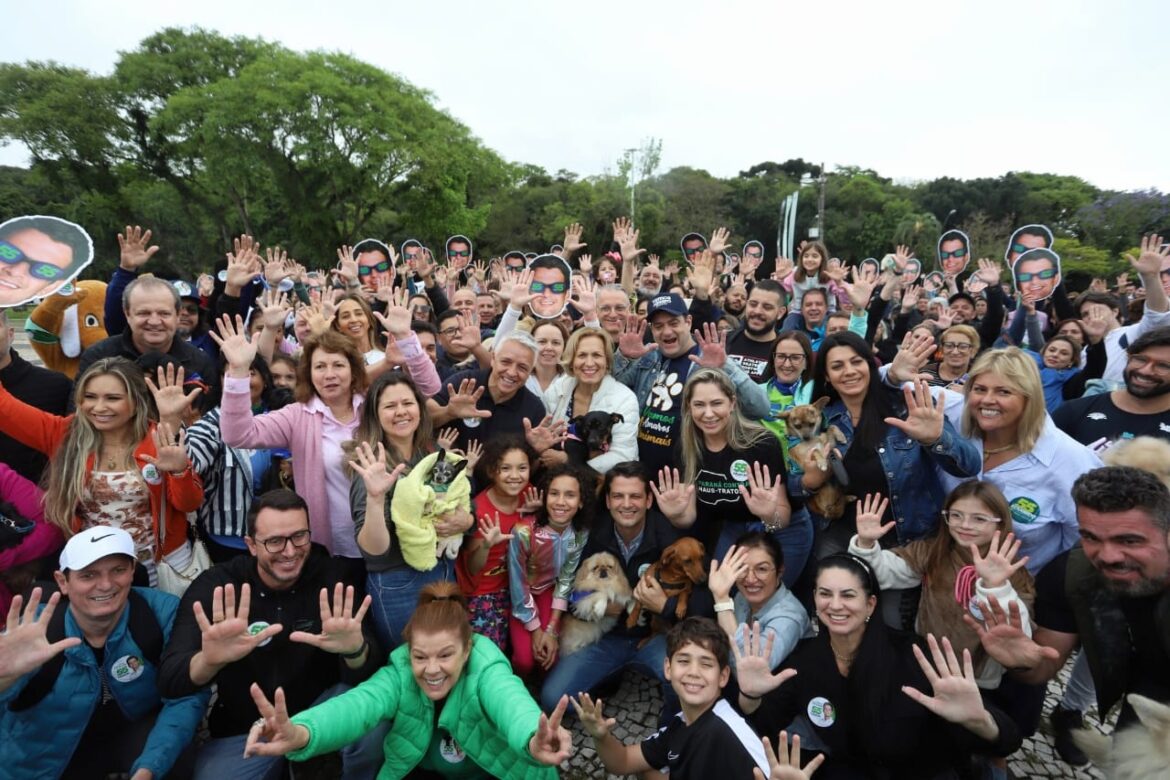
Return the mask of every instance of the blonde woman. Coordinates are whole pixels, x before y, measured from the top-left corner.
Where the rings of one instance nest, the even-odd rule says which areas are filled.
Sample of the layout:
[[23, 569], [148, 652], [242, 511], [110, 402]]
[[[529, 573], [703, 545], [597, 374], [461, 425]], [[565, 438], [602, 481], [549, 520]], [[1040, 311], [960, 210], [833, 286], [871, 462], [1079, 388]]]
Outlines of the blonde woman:
[[954, 386], [957, 391], [961, 391], [961, 387], [967, 378], [970, 365], [981, 346], [979, 334], [973, 327], [963, 324], [948, 327], [942, 334], [940, 339], [941, 359], [937, 362], [929, 363], [923, 371], [931, 376], [928, 381], [931, 386], [944, 387]]

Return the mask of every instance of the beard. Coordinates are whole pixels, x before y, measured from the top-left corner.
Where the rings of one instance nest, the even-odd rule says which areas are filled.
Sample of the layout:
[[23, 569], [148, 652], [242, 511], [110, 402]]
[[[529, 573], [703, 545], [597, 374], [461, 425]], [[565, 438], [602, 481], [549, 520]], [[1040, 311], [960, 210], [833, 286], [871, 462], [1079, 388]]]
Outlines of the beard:
[[1129, 369], [1124, 372], [1123, 376], [1127, 392], [1136, 398], [1148, 399], [1149, 398], [1156, 398], [1170, 393], [1170, 382], [1162, 381], [1153, 386], [1147, 387], [1139, 387], [1135, 386], [1132, 380], [1136, 372], [1132, 369]]
[[760, 329], [757, 329], [752, 326], [750, 318], [744, 321], [744, 327], [747, 334], [758, 337], [761, 336], [774, 335], [775, 331], [775, 322], [771, 323]]
[[1165, 591], [1168, 584], [1164, 581], [1159, 581], [1143, 577], [1135, 581], [1120, 582], [1103, 575], [1102, 579], [1106, 589], [1114, 594], [1130, 598], [1140, 598], [1154, 595]]
[[637, 286], [637, 294], [642, 297], [652, 298], [660, 294], [661, 290], [661, 284], [657, 288], [650, 288], [642, 286]]

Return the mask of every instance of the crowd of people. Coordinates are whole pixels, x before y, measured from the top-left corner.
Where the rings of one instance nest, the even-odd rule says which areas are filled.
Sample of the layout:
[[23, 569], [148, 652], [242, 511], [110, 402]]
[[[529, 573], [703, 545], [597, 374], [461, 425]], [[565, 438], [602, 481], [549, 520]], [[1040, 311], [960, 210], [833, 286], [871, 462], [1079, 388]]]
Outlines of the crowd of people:
[[[608, 771], [650, 777], [1007, 778], [1007, 760], [1042, 720], [1046, 683], [1076, 654], [1065, 696], [1050, 716], [1062, 760], [1088, 762], [1072, 737], [1087, 711], [1119, 708], [1118, 729], [1139, 722], [1129, 694], [1170, 701], [1170, 245], [1148, 235], [1113, 292], [1103, 279], [1072, 293], [1058, 273], [1037, 273], [1053, 290], [1013, 285], [992, 259], [967, 265], [965, 235], [920, 285], [924, 261], [903, 248], [849, 268], [820, 241], [802, 243], [795, 258], [768, 258], [759, 240], [734, 251], [726, 228], [682, 237], [682, 262], [648, 256], [631, 221], [620, 217], [592, 257], [576, 224], [548, 251], [478, 259], [470, 237], [450, 236], [437, 257], [419, 241], [344, 245], [328, 268], [313, 269], [241, 235], [224, 262], [195, 278], [171, 278], [141, 227], [126, 227], [104, 305], [107, 338], [83, 351], [75, 378], [29, 364], [12, 346], [13, 328], [0, 308], [0, 671], [0, 777], [280, 778], [309, 762], [338, 777], [554, 777], [573, 751], [568, 723], [579, 721]], [[662, 684], [659, 731], [624, 745], [604, 704], [630, 668]]]

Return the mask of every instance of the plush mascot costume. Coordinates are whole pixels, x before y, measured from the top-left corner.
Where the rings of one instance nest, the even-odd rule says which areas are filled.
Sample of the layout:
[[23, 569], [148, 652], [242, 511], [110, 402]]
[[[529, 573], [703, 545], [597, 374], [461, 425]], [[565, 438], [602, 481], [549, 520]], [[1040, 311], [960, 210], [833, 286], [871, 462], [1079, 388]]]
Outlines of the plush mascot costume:
[[47, 368], [60, 372], [75, 379], [81, 353], [90, 346], [107, 337], [104, 321], [104, 306], [107, 284], [101, 281], [87, 280], [67, 285], [64, 292], [48, 296], [40, 302], [27, 318], [25, 328], [30, 344]]

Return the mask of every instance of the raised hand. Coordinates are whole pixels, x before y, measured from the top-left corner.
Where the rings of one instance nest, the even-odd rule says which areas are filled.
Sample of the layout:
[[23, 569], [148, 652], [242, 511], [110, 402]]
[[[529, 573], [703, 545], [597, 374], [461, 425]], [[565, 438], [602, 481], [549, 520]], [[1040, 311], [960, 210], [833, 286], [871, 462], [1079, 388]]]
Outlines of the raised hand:
[[1139, 257], [1136, 259], [1128, 253], [1125, 256], [1133, 268], [1142, 277], [1158, 277], [1163, 264], [1166, 260], [1170, 259], [1170, 245], [1163, 246], [1163, 238], [1156, 234], [1149, 234], [1142, 238]]
[[794, 263], [792, 259], [780, 255], [776, 260], [774, 272], [772, 278], [778, 281], [782, 281], [790, 274], [794, 271]]
[[578, 269], [580, 273], [589, 278], [593, 269], [592, 258], [591, 254], [583, 254], [578, 260]]
[[275, 289], [268, 289], [261, 294], [258, 303], [263, 324], [266, 329], [275, 332], [282, 332], [288, 314], [292, 309], [289, 299], [288, 294]]
[[152, 233], [149, 229], [143, 231], [140, 226], [126, 226], [123, 233], [119, 233], [117, 237], [120, 249], [120, 267], [124, 270], [136, 272], [161, 248], [157, 245], [149, 246]]
[[910, 285], [903, 293], [901, 304], [901, 309], [903, 313], [911, 311], [916, 307], [923, 290], [922, 285]]
[[217, 322], [218, 333], [210, 330], [209, 334], [218, 346], [221, 354], [228, 364], [228, 376], [248, 377], [251, 365], [257, 354], [257, 344], [248, 340], [246, 327], [241, 316], [236, 314], [234, 325], [230, 316], [225, 314]]
[[749, 255], [745, 255], [740, 262], [740, 272], [745, 279], [754, 279], [755, 272], [762, 263], [762, 257], [756, 257]]
[[1038, 644], [1024, 632], [1019, 602], [1014, 600], [1009, 603], [1006, 611], [993, 595], [982, 608], [983, 621], [977, 621], [969, 614], [963, 614], [963, 621], [977, 633], [981, 644], [987, 654], [1006, 668], [1017, 669], [1032, 669], [1045, 660], [1060, 661], [1060, 653], [1056, 649]]
[[887, 424], [897, 428], [919, 443], [925, 445], [931, 445], [938, 441], [944, 431], [944, 410], [942, 404], [935, 401], [931, 393], [929, 384], [924, 380], [918, 379], [914, 387], [907, 385], [903, 390], [907, 408], [907, 417], [904, 421], [895, 417], [888, 417], [884, 420]]
[[535, 273], [530, 269], [526, 268], [518, 273], [509, 273], [510, 291], [508, 295], [510, 305], [521, 311], [536, 295], [530, 290]]
[[[391, 292], [386, 303], [386, 314], [374, 311], [374, 316], [391, 337], [387, 341], [387, 346], [396, 339], [408, 338], [411, 334], [412, 314], [408, 306], [410, 294], [408, 285], [403, 285], [401, 289]], [[397, 365], [401, 363], [401, 355], [392, 365]]]
[[445, 450], [453, 450], [459, 436], [459, 432], [453, 428], [448, 427], [441, 430], [436, 437], [436, 444], [438, 448]]
[[353, 255], [353, 250], [351, 246], [347, 245], [343, 245], [337, 249], [338, 262], [336, 266], [331, 272], [334, 277], [341, 279], [346, 286], [350, 286], [359, 280], [359, 267], [357, 262]]
[[857, 267], [853, 267], [851, 271], [852, 283], [845, 283], [844, 285], [855, 312], [864, 312], [868, 306], [875, 286], [875, 280], [867, 280]]
[[350, 464], [352, 469], [362, 477], [368, 497], [373, 498], [387, 495], [397, 480], [406, 470], [406, 464], [400, 464], [392, 470], [388, 469], [385, 456], [385, 446], [379, 441], [375, 449], [367, 442], [362, 442], [354, 449], [354, 458]]
[[888, 499], [883, 497], [879, 492], [875, 494], [867, 494], [864, 500], [858, 506], [856, 514], [856, 522], [858, 542], [859, 546], [865, 549], [872, 549], [878, 540], [895, 527], [896, 523], [892, 521], [883, 525], [882, 520], [888, 504]]
[[429, 249], [424, 248], [420, 252], [416, 253], [413, 259], [413, 270], [424, 284], [432, 279], [436, 268], [436, 265]]
[[554, 421], [552, 415], [546, 415], [538, 425], [534, 427], [528, 418], [523, 418], [523, 425], [525, 437], [529, 444], [537, 453], [541, 453], [550, 448], [558, 445], [564, 441], [567, 435], [567, 421], [563, 419]]
[[637, 258], [647, 251], [637, 247], [640, 231], [634, 228], [627, 217], [619, 217], [614, 223], [614, 237], [619, 246], [623, 263], [631, 263], [636, 262]]
[[461, 381], [458, 390], [448, 383], [448, 400], [447, 409], [450, 414], [459, 419], [478, 418], [486, 418], [491, 416], [491, 411], [478, 409], [476, 405], [486, 390], [486, 386], [478, 387], [476, 381], [471, 378], [466, 378]]
[[914, 253], [909, 246], [899, 244], [895, 248], [893, 255], [895, 269], [899, 275], [904, 272], [907, 263], [914, 257]]
[[701, 353], [697, 356], [693, 355], [689, 357], [690, 361], [702, 368], [721, 369], [727, 360], [726, 343], [726, 334], [719, 331], [717, 323], [704, 323], [702, 330], [695, 330], [693, 333], [695, 340], [699, 346]]
[[156, 449], [156, 454], [152, 456], [144, 454], [140, 456], [143, 461], [153, 465], [161, 471], [171, 474], [181, 474], [186, 471], [190, 464], [185, 446], [185, 431], [180, 428], [176, 436], [174, 427], [166, 422], [159, 422], [151, 435]]
[[764, 642], [761, 625], [757, 620], [744, 633], [743, 650], [738, 642], [731, 642], [736, 662], [736, 676], [741, 692], [753, 698], [757, 698], [777, 688], [798, 673], [792, 669], [787, 669], [778, 673], [773, 673], [770, 663], [770, 659], [775, 639], [775, 633], [770, 629]]
[[708, 295], [714, 282], [715, 270], [715, 256], [709, 249], [705, 249], [693, 260], [691, 268], [688, 272], [687, 277], [695, 290], [697, 297], [703, 298]]
[[758, 768], [753, 770], [755, 780], [806, 780], [811, 777], [824, 761], [824, 754], [817, 754], [802, 770], [800, 766], [801, 752], [799, 735], [792, 735], [791, 750], [789, 752], [788, 733], [782, 730], [778, 737], [776, 750], [774, 752], [768, 739], [764, 737], [762, 742], [769, 768], [767, 779]]
[[1128, 273], [1124, 272], [1116, 276], [1116, 288], [1120, 294], [1124, 292], [1129, 283], [1128, 278]]
[[623, 356], [631, 360], [637, 360], [657, 349], [657, 345], [652, 342], [648, 344], [644, 342], [644, 337], [647, 323], [633, 314], [629, 314], [623, 324], [623, 329], [618, 341], [618, 349]]
[[599, 697], [595, 702], [588, 693], [578, 692], [577, 698], [571, 698], [571, 702], [583, 728], [589, 736], [596, 740], [603, 740], [616, 724], [616, 718], [605, 718], [603, 712], [603, 702]]
[[269, 286], [274, 287], [292, 274], [292, 269], [288, 266], [288, 253], [279, 247], [270, 247], [266, 249], [267, 259], [263, 267], [263, 272], [265, 280]]
[[164, 367], [160, 365], [157, 370], [157, 385], [147, 373], [145, 380], [154, 399], [159, 419], [176, 425], [181, 423], [187, 412], [203, 389], [197, 386], [190, 393], [184, 393], [183, 384], [185, 372], [182, 366], [171, 363]]
[[948, 638], [943, 637], [941, 649], [933, 634], [927, 634], [927, 640], [933, 661], [928, 660], [918, 644], [913, 646], [914, 654], [933, 691], [934, 696], [928, 696], [910, 686], [903, 686], [902, 691], [909, 697], [940, 717], [950, 722], [962, 725], [986, 724], [989, 715], [984, 707], [979, 689], [976, 683], [970, 651], [964, 649], [961, 665]]
[[761, 519], [769, 530], [779, 530], [773, 527], [774, 520], [785, 526], [790, 518], [790, 510], [782, 472], [778, 472], [773, 481], [768, 465], [754, 461], [748, 472], [747, 485], [741, 484], [738, 489], [746, 507], [752, 514]]
[[986, 588], [996, 588], [1002, 586], [1021, 568], [1025, 566], [1029, 559], [1027, 556], [1017, 560], [1022, 541], [1016, 538], [1013, 533], [1008, 533], [1000, 545], [1000, 532], [996, 531], [993, 535], [986, 556], [980, 554], [977, 544], [970, 545], [976, 572]]
[[563, 258], [568, 259], [588, 245], [580, 240], [583, 233], [583, 227], [578, 223], [573, 223], [565, 228], [563, 246], [565, 254]]
[[58, 592], [51, 595], [38, 617], [37, 610], [41, 600], [42, 589], [38, 587], [32, 590], [27, 605], [21, 595], [14, 596], [8, 612], [5, 630], [0, 636], [0, 688], [5, 688], [22, 676], [39, 668], [55, 656], [69, 648], [81, 644], [80, 637], [67, 637], [51, 644], [47, 639], [47, 629], [62, 595]]
[[686, 514], [695, 500], [695, 486], [684, 482], [681, 478], [677, 469], [661, 468], [657, 483], [650, 483], [657, 507], [663, 514], [669, 517], [678, 517]]
[[467, 461], [466, 472], [473, 472], [478, 461], [482, 457], [484, 449], [478, 439], [470, 439], [467, 443], [464, 455]]
[[581, 315], [583, 319], [589, 319], [596, 309], [596, 284], [587, 276], [578, 276], [574, 275], [571, 282], [571, 300], [573, 305]]
[[501, 524], [497, 510], [492, 517], [486, 514], [481, 516], [477, 522], [478, 529], [486, 545], [490, 548], [502, 542], [510, 540], [513, 535], [503, 533], [501, 529]]
[[563, 717], [568, 705], [568, 696], [562, 696], [551, 715], [541, 713], [537, 731], [530, 740], [528, 748], [530, 753], [538, 762], [550, 766], [558, 766], [569, 758], [572, 752], [572, 740], [571, 733], [561, 725]]
[[212, 597], [212, 616], [209, 620], [200, 601], [194, 604], [195, 617], [202, 634], [200, 655], [204, 664], [216, 667], [221, 667], [244, 658], [265, 641], [280, 634], [283, 629], [280, 624], [273, 624], [254, 634], [249, 632], [250, 584], [242, 584], [238, 610], [236, 604], [235, 585], [229, 584], [214, 589]]
[[1108, 307], [1102, 304], [1090, 304], [1084, 318], [1080, 320], [1082, 326], [1092, 344], [1096, 344], [1100, 342], [1108, 331], [1111, 324], [1111, 313]]
[[247, 285], [261, 272], [262, 268], [259, 253], [260, 244], [250, 236], [245, 234], [233, 239], [233, 252], [227, 255], [225, 289], [238, 291]]
[[330, 329], [332, 323], [336, 315], [336, 306], [334, 298], [334, 294], [342, 291], [336, 290], [327, 294], [318, 302], [311, 303], [307, 308], [307, 324], [312, 335], [318, 335]]
[[719, 227], [713, 230], [708, 246], [709, 251], [714, 255], [722, 254], [729, 247], [730, 231], [725, 227]]
[[721, 565], [713, 556], [711, 560], [708, 581], [708, 587], [716, 601], [725, 601], [729, 596], [738, 579], [745, 575], [749, 567], [747, 560], [749, 548], [738, 548], [733, 544], [728, 550]]
[[999, 283], [1002, 271], [1000, 264], [987, 258], [980, 258], [978, 261], [978, 269], [975, 275], [989, 286], [998, 285]]
[[274, 703], [269, 702], [258, 685], [254, 682], [250, 688], [250, 692], [261, 718], [254, 723], [249, 732], [245, 747], [244, 757], [259, 756], [281, 756], [302, 748], [309, 743], [310, 734], [305, 727], [292, 724], [288, 713], [283, 688], [277, 687], [274, 696]]
[[535, 487], [530, 485], [524, 492], [522, 496], [522, 501], [519, 510], [521, 514], [530, 514], [534, 513], [543, 506], [544, 502], [543, 492]]
[[887, 377], [891, 383], [902, 383], [916, 379], [923, 368], [937, 350], [937, 345], [933, 337], [929, 333], [922, 330], [907, 333], [894, 359], [891, 363]]
[[311, 645], [330, 653], [346, 655], [352, 655], [360, 651], [366, 643], [362, 630], [362, 621], [372, 602], [372, 596], [366, 595], [356, 613], [354, 609], [355, 591], [353, 585], [345, 586], [340, 582], [335, 585], [332, 604], [330, 606], [328, 588], [322, 588], [319, 595], [321, 631], [318, 635], [303, 631], [293, 631], [289, 637], [290, 641]]

